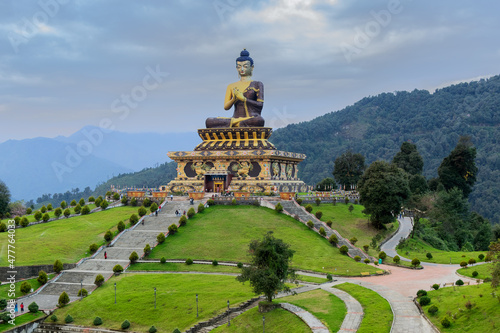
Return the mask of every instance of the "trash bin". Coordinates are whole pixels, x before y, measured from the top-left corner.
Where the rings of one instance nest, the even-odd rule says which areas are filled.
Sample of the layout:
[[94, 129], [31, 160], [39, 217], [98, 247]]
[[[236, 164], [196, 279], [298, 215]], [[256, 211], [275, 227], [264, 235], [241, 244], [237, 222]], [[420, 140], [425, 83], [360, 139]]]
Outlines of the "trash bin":
[[382, 259], [379, 259], [379, 264], [382, 264]]

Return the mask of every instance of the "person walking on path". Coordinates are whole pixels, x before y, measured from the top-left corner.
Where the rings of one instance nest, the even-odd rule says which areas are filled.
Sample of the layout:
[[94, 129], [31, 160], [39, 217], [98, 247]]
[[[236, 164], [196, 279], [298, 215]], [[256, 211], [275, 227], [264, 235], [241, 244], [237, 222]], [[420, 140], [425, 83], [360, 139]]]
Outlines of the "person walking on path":
[[18, 305], [19, 304], [15, 303], [15, 313], [19, 312], [18, 311]]
[[22, 314], [24, 311], [24, 305], [22, 302], [20, 306], [21, 312]]
[[171, 198], [171, 201], [173, 201], [173, 195], [171, 193], [171, 197], [170, 195]]
[[107, 259], [107, 253], [105, 250], [104, 255], [104, 259]]

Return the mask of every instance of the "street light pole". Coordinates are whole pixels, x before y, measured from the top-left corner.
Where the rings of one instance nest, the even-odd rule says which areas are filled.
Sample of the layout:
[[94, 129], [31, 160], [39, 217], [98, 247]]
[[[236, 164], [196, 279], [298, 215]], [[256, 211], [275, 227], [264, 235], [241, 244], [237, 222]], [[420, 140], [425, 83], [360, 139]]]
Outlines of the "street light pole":
[[81, 299], [83, 299], [83, 278], [81, 281], [81, 287], [80, 291], [81, 295]]
[[117, 303], [116, 298], [116, 282], [114, 283], [115, 297], [115, 305]]
[[265, 316], [263, 316], [263, 333], [265, 333]]
[[196, 298], [197, 312], [197, 319], [199, 315], [198, 308], [198, 294], [196, 294]]
[[228, 326], [230, 326], [230, 320], [229, 305], [230, 303], [228, 299], [227, 303], [228, 311]]
[[156, 309], [156, 287], [154, 287], [154, 297], [155, 295], [154, 309]]

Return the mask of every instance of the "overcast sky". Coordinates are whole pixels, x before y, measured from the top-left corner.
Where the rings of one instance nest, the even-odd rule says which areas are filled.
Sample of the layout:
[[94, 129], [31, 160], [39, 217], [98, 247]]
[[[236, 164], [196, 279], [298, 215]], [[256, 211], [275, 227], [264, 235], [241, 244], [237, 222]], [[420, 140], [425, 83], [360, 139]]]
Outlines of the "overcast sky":
[[0, 4], [0, 141], [38, 137], [67, 136], [85, 126], [104, 124], [125, 132], [185, 132], [203, 128], [205, 119], [211, 116], [227, 116], [233, 112], [224, 111], [223, 102], [226, 86], [238, 79], [234, 61], [244, 47], [255, 61], [254, 78], [265, 84], [265, 101], [263, 113], [267, 126], [278, 128], [293, 122], [309, 120], [328, 112], [340, 110], [366, 96], [402, 90], [425, 89], [432, 90], [449, 84], [500, 74], [500, 1], [445, 1], [255, 0], [182, 0], [150, 1], [44, 0], [36, 1], [2, 0]]

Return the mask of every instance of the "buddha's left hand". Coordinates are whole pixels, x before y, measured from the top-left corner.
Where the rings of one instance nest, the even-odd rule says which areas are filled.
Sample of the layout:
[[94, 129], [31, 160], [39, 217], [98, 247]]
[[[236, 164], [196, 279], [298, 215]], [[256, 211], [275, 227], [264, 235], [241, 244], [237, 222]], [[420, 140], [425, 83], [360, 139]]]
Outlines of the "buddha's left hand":
[[234, 88], [233, 93], [236, 98], [237, 99], [242, 101], [246, 101], [246, 97], [244, 97], [243, 93], [237, 89], [235, 89]]

